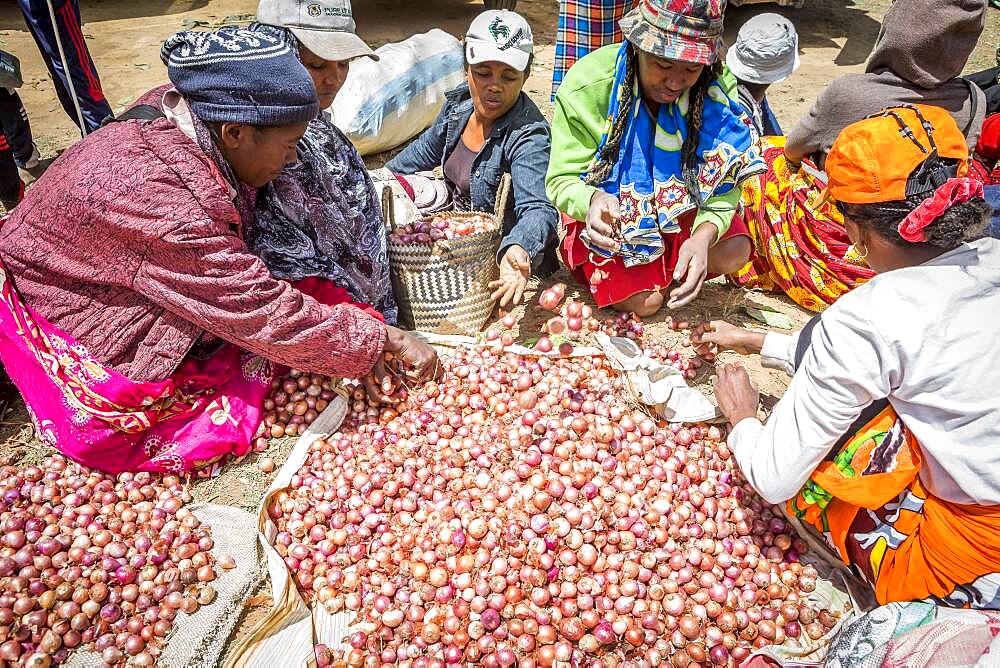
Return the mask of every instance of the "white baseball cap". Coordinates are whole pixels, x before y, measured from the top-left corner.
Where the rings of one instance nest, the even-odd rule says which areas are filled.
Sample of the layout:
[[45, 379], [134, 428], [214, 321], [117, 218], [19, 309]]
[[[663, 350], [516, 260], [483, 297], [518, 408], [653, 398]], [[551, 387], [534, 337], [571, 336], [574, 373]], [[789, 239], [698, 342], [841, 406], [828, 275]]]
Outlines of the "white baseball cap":
[[482, 13], [473, 21], [466, 36], [466, 58], [470, 66], [485, 62], [498, 61], [522, 72], [527, 69], [533, 50], [533, 37], [531, 28], [526, 19], [518, 13], [507, 10], [491, 10]]
[[739, 79], [754, 84], [772, 84], [786, 79], [799, 67], [798, 36], [795, 27], [787, 18], [775, 13], [763, 13], [748, 20], [740, 29], [735, 43], [727, 50], [726, 63], [731, 72]]
[[343, 61], [365, 56], [378, 60], [379, 58], [365, 42], [355, 34], [356, 26], [353, 18], [350, 0], [260, 0], [257, 12], [257, 20], [261, 23], [286, 28], [310, 51], [320, 58], [330, 61]]

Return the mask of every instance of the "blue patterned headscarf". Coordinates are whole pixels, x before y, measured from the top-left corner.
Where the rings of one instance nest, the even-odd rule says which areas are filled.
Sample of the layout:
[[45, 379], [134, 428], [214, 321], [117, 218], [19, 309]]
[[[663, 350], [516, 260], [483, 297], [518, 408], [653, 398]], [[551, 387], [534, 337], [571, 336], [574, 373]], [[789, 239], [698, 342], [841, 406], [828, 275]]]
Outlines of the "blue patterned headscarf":
[[[681, 228], [679, 222], [682, 215], [700, 206], [685, 185], [682, 170], [682, 148], [687, 132], [687, 116], [690, 91], [686, 91], [676, 102], [660, 105], [658, 117], [654, 119], [644, 104], [636, 75], [631, 96], [621, 96], [631, 51], [626, 41], [618, 53], [606, 128], [596, 154], [600, 155], [607, 142], [611, 127], [623, 104], [631, 104], [628, 121], [616, 160], [607, 178], [596, 187], [619, 198], [621, 215], [619, 222], [622, 244], [618, 253], [626, 266], [647, 264], [664, 253], [662, 234], [678, 233]], [[756, 134], [737, 100], [730, 98], [719, 79], [710, 83], [704, 98], [701, 128], [697, 150], [699, 161], [697, 182], [702, 206], [711, 207], [710, 198], [727, 194], [749, 176], [762, 172], [766, 167], [759, 150]], [[584, 234], [583, 241], [594, 254], [604, 257], [615, 255], [592, 244]]]

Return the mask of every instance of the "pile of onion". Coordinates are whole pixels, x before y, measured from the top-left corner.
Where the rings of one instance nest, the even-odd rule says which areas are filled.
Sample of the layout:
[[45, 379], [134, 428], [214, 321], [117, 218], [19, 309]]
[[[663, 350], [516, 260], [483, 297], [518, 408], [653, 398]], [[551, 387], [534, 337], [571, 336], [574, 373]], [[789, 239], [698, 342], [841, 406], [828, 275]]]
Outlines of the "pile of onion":
[[613, 317], [605, 319], [602, 324], [601, 329], [608, 336], [634, 339], [638, 340], [643, 338], [644, 330], [642, 319], [634, 313], [620, 313], [617, 317]]
[[268, 437], [276, 438], [301, 435], [326, 407], [336, 395], [334, 389], [337, 383], [334, 379], [318, 374], [311, 374], [291, 369], [288, 374], [272, 382], [272, 394], [264, 401], [264, 434], [255, 441], [255, 448], [258, 452], [268, 448]]
[[395, 241], [406, 244], [413, 243], [431, 243], [442, 240], [458, 238], [472, 234], [490, 231], [496, 228], [496, 222], [492, 217], [474, 214], [458, 217], [435, 216], [395, 229], [390, 237]]
[[455, 351], [442, 380], [411, 389], [405, 401], [392, 406], [372, 405], [361, 388], [354, 390], [348, 415], [339, 432], [313, 444], [302, 468], [267, 510], [278, 527], [275, 545], [306, 598], [332, 613], [348, 612], [355, 624], [345, 648], [318, 647], [320, 665], [428, 667], [475, 663], [487, 666], [552, 666], [564, 662], [587, 666], [736, 665], [756, 648], [790, 639], [820, 638], [836, 623], [836, 614], [809, 601], [818, 573], [798, 560], [805, 547], [775, 509], [762, 502], [741, 480], [719, 427], [666, 425], [638, 410], [603, 357], [525, 358], [490, 345]]
[[703, 366], [703, 360], [697, 357], [686, 358], [681, 352], [674, 349], [665, 344], [656, 342], [645, 342], [643, 346], [643, 352], [646, 357], [658, 361], [662, 364], [670, 366], [684, 374], [687, 379], [694, 379], [697, 375], [697, 370]]
[[236, 565], [230, 556], [213, 559], [210, 529], [183, 505], [192, 499], [178, 476], [155, 477], [148, 473], [125, 473], [115, 476], [88, 470], [56, 454], [37, 466], [0, 468], [0, 656], [0, 665], [42, 667], [61, 664], [78, 647], [98, 653], [106, 665], [154, 666], [165, 640], [182, 612], [189, 614], [213, 602], [216, 593], [209, 583], [216, 579], [216, 567], [231, 568]]

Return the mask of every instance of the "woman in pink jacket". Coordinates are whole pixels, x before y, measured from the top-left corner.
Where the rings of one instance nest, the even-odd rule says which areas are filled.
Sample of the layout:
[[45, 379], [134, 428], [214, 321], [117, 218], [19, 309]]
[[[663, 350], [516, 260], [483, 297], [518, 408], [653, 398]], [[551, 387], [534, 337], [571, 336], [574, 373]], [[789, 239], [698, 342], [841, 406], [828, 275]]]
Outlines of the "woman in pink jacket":
[[363, 378], [373, 394], [384, 371], [383, 352], [392, 352], [411, 362], [420, 378], [428, 378], [438, 367], [433, 349], [349, 302], [329, 306], [272, 277], [263, 263], [245, 247], [240, 231], [253, 214], [255, 191], [296, 159], [295, 145], [320, 109], [313, 84], [285, 31], [265, 26], [179, 33], [165, 43], [162, 56], [175, 89], [169, 96], [163, 119], [114, 123], [88, 136], [59, 158], [0, 229], [0, 359], [23, 395], [42, 440], [87, 465], [105, 470], [178, 471], [201, 467], [227, 454], [245, 454], [260, 425], [263, 401], [278, 365], [340, 377]]

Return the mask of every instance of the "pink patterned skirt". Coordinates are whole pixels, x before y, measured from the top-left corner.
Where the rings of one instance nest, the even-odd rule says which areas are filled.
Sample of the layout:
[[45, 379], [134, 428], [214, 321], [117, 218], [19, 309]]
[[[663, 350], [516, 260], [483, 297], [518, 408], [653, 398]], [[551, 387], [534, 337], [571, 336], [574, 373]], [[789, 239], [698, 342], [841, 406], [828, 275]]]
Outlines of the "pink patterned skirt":
[[126, 471], [179, 472], [200, 469], [230, 454], [237, 456], [247, 453], [262, 420], [262, 407], [276, 370], [269, 360], [248, 354], [228, 343], [205, 360], [187, 359], [173, 375], [161, 382], [135, 382], [98, 362], [83, 346], [38, 315], [20, 298], [4, 269], [0, 265], [0, 359], [23, 397], [40, 439], [83, 465], [112, 473]]

